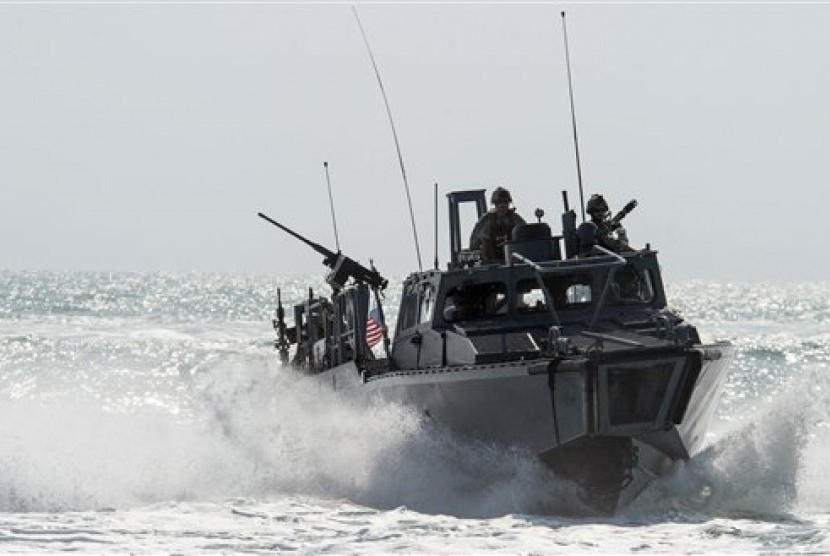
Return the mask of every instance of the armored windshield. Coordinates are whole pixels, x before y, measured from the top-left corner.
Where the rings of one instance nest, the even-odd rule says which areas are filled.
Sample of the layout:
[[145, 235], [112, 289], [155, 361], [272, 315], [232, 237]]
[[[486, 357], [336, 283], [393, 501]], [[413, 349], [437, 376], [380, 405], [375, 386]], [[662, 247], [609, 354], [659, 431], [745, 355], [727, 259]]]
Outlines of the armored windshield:
[[651, 269], [638, 266], [629, 261], [625, 266], [616, 271], [611, 284], [612, 294], [612, 302], [620, 304], [647, 304], [654, 300], [655, 294], [654, 282]]
[[[557, 311], [589, 306], [593, 299], [593, 282], [591, 274], [572, 274], [570, 275], [550, 275], [545, 277], [543, 283], [554, 302], [554, 307]], [[545, 292], [537, 278], [527, 278], [517, 282], [516, 293], [516, 311], [520, 314], [549, 312], [549, 308]]]
[[478, 284], [470, 284], [456, 287], [450, 290], [445, 299], [443, 318], [448, 322], [491, 318], [507, 314], [509, 310], [506, 284], [499, 282], [489, 282]]

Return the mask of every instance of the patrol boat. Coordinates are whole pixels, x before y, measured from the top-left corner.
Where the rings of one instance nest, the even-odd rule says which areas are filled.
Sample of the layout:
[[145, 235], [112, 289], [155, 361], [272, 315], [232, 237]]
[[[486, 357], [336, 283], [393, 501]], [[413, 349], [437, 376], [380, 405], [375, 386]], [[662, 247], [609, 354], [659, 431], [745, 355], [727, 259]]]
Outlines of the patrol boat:
[[[699, 451], [719, 400], [733, 348], [729, 343], [702, 344], [697, 329], [668, 307], [656, 251], [649, 248], [617, 254], [596, 244], [594, 223], [578, 225], [563, 191], [562, 235], [554, 235], [537, 208], [537, 222], [517, 225], [503, 243], [503, 260], [483, 261], [480, 252], [463, 248], [460, 215], [464, 204], [471, 203], [480, 217], [487, 211], [484, 189], [448, 193], [450, 257], [446, 270], [434, 269], [412, 273], [405, 279], [393, 339], [381, 325], [383, 355], [375, 355], [367, 340], [367, 323], [382, 321], [381, 295], [389, 282], [373, 267], [368, 268], [339, 252], [332, 252], [260, 213], [262, 217], [320, 252], [330, 270], [326, 280], [333, 292], [323, 297], [310, 290], [307, 298], [293, 307], [294, 326], [287, 326], [281, 298], [274, 322], [280, 359], [305, 373], [323, 377], [335, 390], [407, 404], [458, 435], [531, 452], [552, 468], [555, 475], [573, 480], [592, 512], [610, 514], [637, 494], [648, 481], [664, 472], [673, 461], [688, 459]], [[632, 202], [611, 221], [619, 222], [636, 203]], [[373, 302], [379, 317], [369, 318]]]

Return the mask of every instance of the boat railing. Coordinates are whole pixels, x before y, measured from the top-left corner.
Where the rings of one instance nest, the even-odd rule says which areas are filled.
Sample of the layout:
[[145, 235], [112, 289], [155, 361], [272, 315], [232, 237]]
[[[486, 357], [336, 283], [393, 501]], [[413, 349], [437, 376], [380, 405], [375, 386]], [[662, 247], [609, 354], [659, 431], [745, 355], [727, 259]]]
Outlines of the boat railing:
[[559, 261], [553, 261], [535, 262], [518, 253], [512, 253], [513, 258], [524, 264], [531, 266], [535, 270], [543, 274], [550, 274], [560, 272], [571, 272], [581, 270], [590, 270], [602, 267], [617, 267], [625, 264], [626, 260], [620, 255], [600, 246], [596, 245], [592, 247], [597, 255], [588, 257], [568, 259]]
[[540, 287], [549, 301], [548, 306], [553, 317], [555, 327], [561, 325], [561, 320], [554, 307], [553, 299], [543, 277], [547, 275], [568, 272], [592, 270], [608, 267], [608, 272], [599, 298], [596, 305], [588, 328], [594, 328], [598, 320], [608, 295], [616, 270], [627, 263], [626, 259], [620, 255], [598, 245], [593, 245], [592, 251], [596, 256], [538, 263], [518, 253], [512, 253], [513, 258], [521, 263], [526, 264], [533, 269]]

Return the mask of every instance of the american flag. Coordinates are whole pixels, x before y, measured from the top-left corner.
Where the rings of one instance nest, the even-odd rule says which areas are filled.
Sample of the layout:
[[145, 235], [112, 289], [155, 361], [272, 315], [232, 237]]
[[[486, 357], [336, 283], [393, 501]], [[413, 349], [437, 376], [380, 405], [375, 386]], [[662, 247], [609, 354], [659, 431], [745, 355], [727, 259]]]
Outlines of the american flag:
[[378, 308], [374, 308], [369, 312], [369, 316], [366, 323], [366, 338], [369, 348], [372, 348], [379, 343], [383, 336], [382, 328], [383, 322]]

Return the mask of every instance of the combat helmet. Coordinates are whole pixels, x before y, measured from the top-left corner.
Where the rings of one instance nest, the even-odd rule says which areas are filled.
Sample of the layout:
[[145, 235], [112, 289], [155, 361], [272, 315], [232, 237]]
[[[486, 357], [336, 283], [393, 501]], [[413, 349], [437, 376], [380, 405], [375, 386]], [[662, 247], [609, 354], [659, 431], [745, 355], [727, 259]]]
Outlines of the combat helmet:
[[497, 187], [493, 192], [491, 196], [491, 203], [495, 205], [499, 203], [512, 203], [512, 198], [510, 192], [506, 189], [502, 187]]
[[586, 211], [590, 214], [597, 212], [605, 212], [609, 211], [609, 207], [607, 203], [602, 194], [593, 194], [590, 198], [586, 205]]

